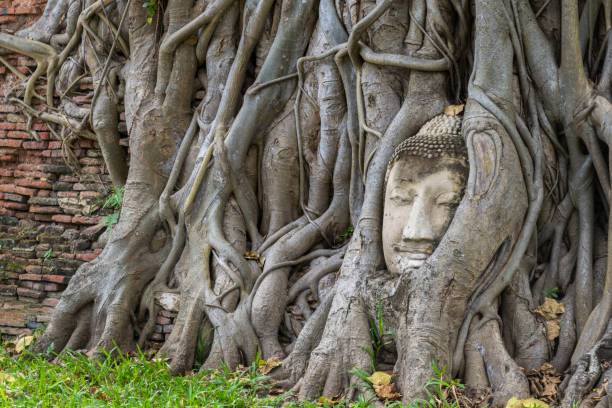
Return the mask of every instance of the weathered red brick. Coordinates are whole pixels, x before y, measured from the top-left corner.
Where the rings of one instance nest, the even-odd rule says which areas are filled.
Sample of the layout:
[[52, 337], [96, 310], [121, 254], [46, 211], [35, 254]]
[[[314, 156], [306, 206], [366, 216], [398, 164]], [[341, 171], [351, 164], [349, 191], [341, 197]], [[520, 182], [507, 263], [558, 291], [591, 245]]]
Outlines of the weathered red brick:
[[176, 314], [177, 313], [166, 310], [161, 309], [159, 313], [162, 316], [166, 316], [164, 317], [172, 318], [176, 317]]
[[20, 274], [19, 276], [19, 280], [26, 281], [41, 281], [42, 279], [42, 275], [38, 274], [31, 274], [25, 273], [27, 274]]
[[17, 289], [17, 293], [19, 297], [25, 297], [39, 299], [43, 298], [45, 296], [44, 292], [37, 290], [25, 288], [21, 287]]
[[52, 317], [52, 313], [48, 313], [50, 314], [41, 314], [36, 316], [36, 321], [40, 323], [48, 323], [50, 322]]
[[47, 274], [43, 274], [45, 275], [40, 275], [42, 280], [48, 282], [60, 284], [66, 284], [69, 282], [70, 278], [69, 276], [55, 275]]
[[93, 260], [98, 256], [96, 255], [98, 254], [89, 252], [87, 253], [76, 254], [76, 259], [86, 262], [89, 262]]
[[12, 201], [21, 203], [25, 203], [26, 201], [26, 197], [18, 194], [4, 193], [0, 193], [0, 194], [4, 200]]
[[23, 142], [23, 148], [28, 149], [45, 149], [47, 145], [47, 142], [41, 141], [42, 142], [34, 141], [26, 141], [28, 142]]
[[[28, 170], [19, 170], [19, 169], [14, 171], [14, 177], [25, 178], [38, 178], [44, 180], [55, 177], [54, 173], [49, 173], [40, 171]], [[38, 166], [42, 168], [42, 165], [39, 164], [34, 166]]]
[[27, 210], [29, 205], [25, 204], [16, 202], [6, 201], [1, 201], [0, 199], [0, 207], [16, 210]]
[[46, 283], [43, 285], [43, 289], [48, 292], [55, 292], [59, 291], [63, 289], [63, 287], [55, 283]]
[[34, 213], [49, 214], [59, 214], [63, 211], [58, 207], [52, 206], [41, 206], [34, 205], [30, 206], [30, 212]]
[[80, 181], [79, 178], [72, 175], [69, 175], [65, 174], [60, 176], [59, 180], [64, 182], [68, 182], [77, 183]]
[[49, 128], [46, 123], [35, 123], [32, 125], [32, 129], [38, 131], [48, 131], [49, 129]]
[[94, 142], [90, 140], [82, 139], [77, 142], [77, 146], [83, 148], [90, 148], [94, 147]]
[[[20, 123], [2, 122], [0, 125], [0, 129], [9, 130], [25, 130], [26, 128], [25, 123]], [[28, 139], [31, 137], [25, 132], [8, 132], [5, 137], [9, 137], [13, 139]]]
[[44, 222], [52, 222], [52, 220], [51, 215], [45, 214], [35, 214], [34, 216], [34, 220]]
[[49, 132], [44, 132], [40, 131], [36, 133], [38, 134], [38, 136], [41, 140], [48, 141], [51, 139], [51, 133]]
[[79, 161], [82, 165], [89, 166], [100, 166], [104, 164], [103, 160], [98, 158], [84, 157], [79, 160]]
[[75, 224], [81, 224], [94, 225], [99, 223], [103, 217], [99, 216], [88, 217], [86, 216], [73, 216], [71, 222]]
[[13, 14], [21, 15], [34, 14], [36, 15], [40, 13], [40, 11], [38, 7], [36, 7], [28, 5], [22, 5], [20, 6], [15, 8], [15, 13]]
[[[19, 327], [23, 327], [25, 324], [26, 313], [21, 311], [8, 311], [4, 310], [0, 315], [0, 325], [7, 326]], [[21, 288], [18, 288], [18, 292]]]
[[10, 193], [12, 193], [24, 195], [31, 196], [35, 195], [36, 190], [31, 189], [13, 185], [9, 184], [0, 184], [0, 191]]
[[43, 169], [43, 165], [41, 164], [21, 163], [16, 167], [20, 170], [25, 171], [42, 171]]
[[16, 148], [20, 147], [23, 142], [19, 139], [0, 139], [0, 147], [11, 147]]
[[41, 266], [37, 265], [29, 265], [25, 267], [25, 271], [28, 273], [33, 274], [42, 272], [41, 271]]
[[14, 216], [15, 212], [14, 210], [10, 210], [2, 207], [0, 207], [0, 215], [10, 216], [10, 217]]
[[16, 21], [16, 17], [14, 16], [0, 16], [0, 23], [7, 23]]
[[172, 323], [172, 320], [166, 317], [160, 316], [158, 316], [156, 322], [157, 324], [164, 325], [168, 325]]
[[38, 311], [43, 314], [52, 314], [54, 309], [51, 307], [43, 307]]
[[43, 300], [42, 305], [45, 306], [50, 307], [54, 307], [59, 303], [59, 299], [53, 298], [47, 298]]
[[91, 99], [89, 96], [85, 95], [79, 95], [72, 98], [76, 103], [88, 103], [92, 100]]
[[73, 191], [61, 191], [57, 192], [57, 197], [64, 198], [75, 198], [79, 196], [79, 192]]
[[82, 191], [79, 193], [79, 197], [84, 198], [97, 198], [101, 196], [103, 194], [97, 191]]
[[71, 223], [72, 221], [72, 217], [69, 215], [54, 215], [50, 218], [52, 218], [52, 221], [63, 223]]
[[39, 180], [23, 179], [16, 179], [18, 180], [14, 183], [21, 186], [30, 187], [41, 189], [52, 189], [53, 185], [50, 183], [46, 181]]

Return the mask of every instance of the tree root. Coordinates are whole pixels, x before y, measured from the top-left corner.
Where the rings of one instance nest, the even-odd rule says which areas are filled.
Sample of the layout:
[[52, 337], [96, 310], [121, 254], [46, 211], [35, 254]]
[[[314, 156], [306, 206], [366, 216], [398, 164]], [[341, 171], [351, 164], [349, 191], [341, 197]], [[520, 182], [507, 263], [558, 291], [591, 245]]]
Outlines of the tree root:
[[602, 373], [601, 364], [602, 360], [608, 360], [612, 359], [612, 323], [608, 323], [606, 332], [596, 344], [574, 364], [570, 370], [570, 375], [568, 375], [560, 386], [560, 392], [563, 396], [561, 406], [572, 406], [573, 403], [581, 400], [584, 395], [590, 392]]

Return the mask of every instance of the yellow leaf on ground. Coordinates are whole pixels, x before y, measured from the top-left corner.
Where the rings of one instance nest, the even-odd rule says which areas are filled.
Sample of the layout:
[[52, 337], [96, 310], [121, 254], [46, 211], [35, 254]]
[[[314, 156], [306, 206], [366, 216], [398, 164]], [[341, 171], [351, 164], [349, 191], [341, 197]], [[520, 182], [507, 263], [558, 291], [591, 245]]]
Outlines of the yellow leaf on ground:
[[459, 114], [463, 111], [464, 107], [464, 103], [460, 105], [451, 105], [447, 106], [444, 110], [445, 115], [455, 116]]
[[265, 257], [259, 256], [261, 255], [254, 251], [249, 251], [244, 254], [245, 259], [254, 260], [255, 260], [260, 268], [264, 268], [263, 267], [265, 263]]
[[389, 385], [391, 381], [391, 375], [388, 374], [384, 372], [379, 371], [375, 371], [371, 376], [365, 378], [374, 385]]
[[513, 397], [506, 403], [506, 408], [535, 408], [533, 407], [542, 408], [549, 408], [549, 405], [541, 401], [534, 398], [519, 400], [515, 397]]
[[559, 335], [560, 333], [560, 325], [558, 320], [548, 320], [544, 323], [546, 323], [547, 335], [548, 340], [551, 341], [555, 340]]
[[261, 360], [258, 362], [258, 366], [257, 370], [260, 374], [265, 375], [266, 375], [275, 368], [282, 365], [282, 364], [281, 360], [277, 357], [272, 357], [267, 361]]
[[550, 341], [556, 339], [559, 335], [560, 330], [559, 323], [559, 316], [565, 312], [565, 308], [563, 304], [554, 299], [550, 298], [545, 298], [544, 303], [534, 310], [541, 316], [542, 316], [545, 322], [547, 331], [547, 336]]
[[395, 388], [395, 384], [392, 383], [387, 385], [373, 385], [375, 391], [380, 398], [386, 400], [397, 400], [401, 399], [401, 394], [397, 392]]
[[260, 256], [257, 252], [253, 251], [247, 251], [249, 252], [245, 252], [244, 256], [246, 259], [257, 260], [258, 260]]
[[340, 402], [339, 400], [335, 400], [329, 399], [323, 396], [321, 396], [318, 398], [317, 405], [322, 406], [329, 404], [333, 405], [332, 406]]
[[18, 339], [15, 345], [15, 352], [20, 353], [24, 351], [26, 347], [28, 347], [32, 342], [34, 338], [34, 336], [25, 336]]
[[544, 303], [534, 310], [537, 312], [537, 313], [548, 319], [553, 319], [557, 318], [557, 315], [565, 313], [565, 308], [563, 304], [554, 299], [550, 298], [545, 298]]
[[16, 380], [14, 376], [13, 375], [1, 372], [0, 373], [0, 384], [5, 384], [13, 382]]

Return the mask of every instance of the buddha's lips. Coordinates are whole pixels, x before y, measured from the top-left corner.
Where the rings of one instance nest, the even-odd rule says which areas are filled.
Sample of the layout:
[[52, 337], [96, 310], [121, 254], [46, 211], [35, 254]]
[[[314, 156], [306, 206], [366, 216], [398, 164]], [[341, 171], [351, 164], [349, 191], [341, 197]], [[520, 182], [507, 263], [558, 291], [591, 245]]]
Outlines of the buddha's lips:
[[392, 246], [396, 252], [400, 252], [404, 253], [408, 257], [417, 260], [423, 260], [427, 258], [432, 254], [434, 249], [433, 245], [429, 244], [425, 244], [421, 245], [418, 244], [414, 245], [400, 245], [396, 244]]

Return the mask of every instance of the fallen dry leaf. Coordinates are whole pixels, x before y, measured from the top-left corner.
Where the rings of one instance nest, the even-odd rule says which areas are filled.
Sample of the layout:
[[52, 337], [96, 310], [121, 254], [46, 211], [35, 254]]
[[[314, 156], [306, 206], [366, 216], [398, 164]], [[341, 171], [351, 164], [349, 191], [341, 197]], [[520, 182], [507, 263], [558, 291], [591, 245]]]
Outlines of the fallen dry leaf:
[[285, 390], [284, 390], [280, 388], [272, 388], [268, 390], [268, 393], [271, 395], [280, 395], [285, 393]]
[[445, 115], [455, 116], [461, 113], [464, 109], [464, 104], [460, 104], [462, 105], [451, 105], [447, 106], [444, 110]]
[[396, 387], [395, 389], [395, 384], [391, 383], [386, 385], [373, 385], [374, 389], [377, 394], [379, 398], [386, 400], [397, 400], [401, 399], [401, 394], [397, 392]]
[[273, 357], [266, 361], [262, 360], [261, 359], [258, 363], [257, 371], [262, 375], [266, 375], [275, 368], [282, 365], [282, 361], [277, 357]]
[[536, 407], [541, 408], [549, 408], [549, 405], [541, 401], [534, 398], [519, 400], [515, 397], [511, 397], [506, 404], [506, 408], [532, 408]]
[[0, 372], [0, 384], [5, 384], [10, 383], [15, 381], [16, 379], [13, 375], [6, 373]]
[[365, 378], [371, 383], [375, 386], [388, 385], [391, 383], [391, 377], [392, 376], [387, 373], [380, 371], [376, 371], [370, 376]]
[[523, 370], [528, 380], [531, 392], [533, 396], [544, 400], [554, 405], [558, 404], [557, 395], [558, 387], [562, 380], [562, 375], [556, 373], [554, 367], [548, 363], [544, 363], [538, 370]]
[[337, 400], [329, 399], [325, 397], [322, 396], [318, 398], [317, 404], [318, 406], [322, 406], [327, 404], [331, 404], [332, 406], [339, 403], [340, 401], [341, 400]]
[[602, 399], [607, 393], [606, 388], [608, 384], [608, 379], [606, 378], [602, 383], [600, 387], [594, 390], [596, 395], [591, 399], [594, 401], [598, 401]]
[[546, 327], [547, 336], [548, 340], [552, 341], [558, 337], [560, 333], [560, 326], [559, 324], [560, 320], [559, 316], [565, 312], [564, 304], [551, 298], [545, 298], [544, 303], [534, 310], [535, 312], [541, 316], [544, 320]]
[[259, 256], [261, 255], [254, 251], [249, 251], [244, 254], [245, 259], [254, 260], [255, 260], [260, 268], [264, 268], [263, 267], [265, 263], [265, 257]]
[[558, 320], [547, 320], [546, 322], [545, 320], [546, 328], [546, 334], [549, 341], [553, 341], [554, 340], [559, 336], [560, 332], [560, 326]]
[[545, 318], [549, 318], [553, 319], [558, 317], [556, 316], [565, 312], [565, 308], [563, 304], [554, 299], [550, 298], [545, 298], [544, 303], [534, 310]]
[[34, 339], [34, 336], [29, 335], [21, 337], [16, 341], [15, 346], [15, 352], [20, 353], [21, 353], [31, 344]]

